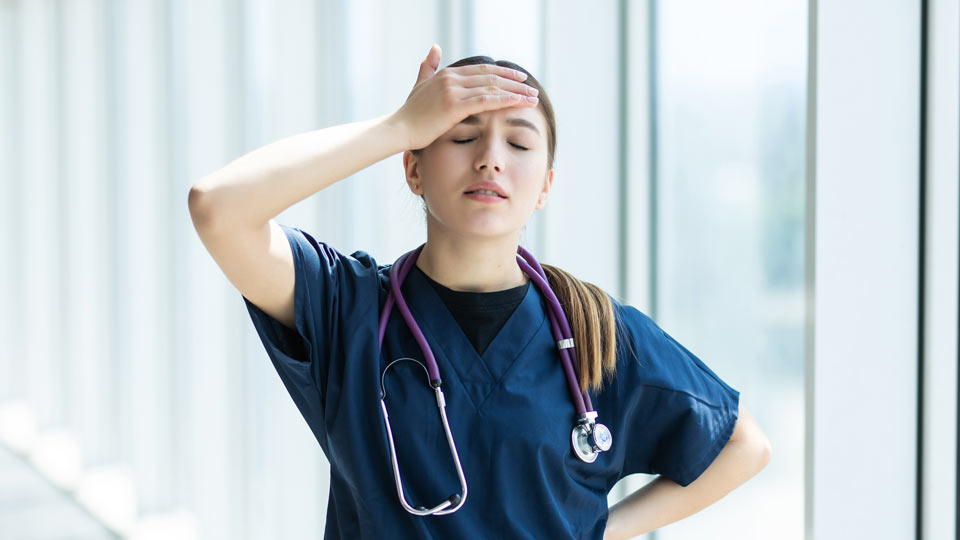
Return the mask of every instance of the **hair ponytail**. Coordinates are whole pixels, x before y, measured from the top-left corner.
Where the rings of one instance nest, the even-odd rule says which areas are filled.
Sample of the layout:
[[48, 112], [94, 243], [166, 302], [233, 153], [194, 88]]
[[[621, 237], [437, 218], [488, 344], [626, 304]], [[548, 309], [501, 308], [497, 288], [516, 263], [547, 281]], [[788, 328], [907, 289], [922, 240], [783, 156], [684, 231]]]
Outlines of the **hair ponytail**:
[[579, 382], [581, 391], [599, 392], [603, 389], [604, 381], [612, 379], [616, 371], [617, 329], [618, 323], [615, 316], [612, 301], [605, 291], [592, 283], [579, 280], [569, 273], [551, 265], [541, 264], [547, 276], [549, 284], [557, 297], [568, 319], [573, 335], [579, 367]]

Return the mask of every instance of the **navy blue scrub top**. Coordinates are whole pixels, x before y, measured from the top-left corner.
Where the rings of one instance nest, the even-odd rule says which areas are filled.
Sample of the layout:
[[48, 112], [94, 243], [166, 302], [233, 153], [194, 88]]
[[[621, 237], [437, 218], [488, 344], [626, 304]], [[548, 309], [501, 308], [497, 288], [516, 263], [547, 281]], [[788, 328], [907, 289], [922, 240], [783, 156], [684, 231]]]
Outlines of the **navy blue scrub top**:
[[[723, 382], [705, 364], [636, 308], [614, 301], [615, 315], [628, 331], [617, 336], [617, 373], [598, 395], [590, 394], [599, 420], [611, 429], [614, 444], [593, 463], [584, 463], [573, 454], [570, 436], [576, 417], [540, 291], [534, 285], [480, 357], [432, 287], [417, 272], [410, 273], [401, 290], [433, 351], [443, 383], [448, 418], [468, 486], [468, 498], [460, 510], [449, 515], [420, 517], [407, 513], [399, 502], [380, 405], [380, 374], [389, 361], [406, 356], [424, 363], [422, 353], [395, 307], [388, 322], [382, 354], [378, 354], [378, 319], [389, 290], [389, 265], [380, 265], [363, 250], [348, 256], [300, 229], [283, 225], [295, 259], [295, 331], [281, 324], [244, 297], [250, 317], [279, 376], [329, 460], [331, 477], [325, 539], [573, 538], [601, 540], [608, 516], [607, 492], [624, 476], [635, 473], [661, 474], [685, 486], [695, 480], [715, 458], [732, 435], [738, 414], [739, 392]], [[432, 507], [461, 489], [426, 372], [407, 360], [392, 367], [386, 377], [387, 404], [405, 493], [410, 504]]]

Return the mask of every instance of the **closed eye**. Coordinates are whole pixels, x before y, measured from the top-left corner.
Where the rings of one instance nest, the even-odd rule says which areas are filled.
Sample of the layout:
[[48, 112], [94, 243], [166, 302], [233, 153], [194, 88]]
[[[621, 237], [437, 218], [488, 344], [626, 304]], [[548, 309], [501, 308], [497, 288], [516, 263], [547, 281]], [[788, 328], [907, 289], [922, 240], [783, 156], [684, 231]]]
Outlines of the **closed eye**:
[[[469, 139], [456, 140], [452, 140], [452, 142], [459, 144], [464, 144], [475, 140], [472, 138]], [[528, 148], [518, 145], [514, 143], [508, 143], [515, 147], [519, 149], [524, 151], [528, 150]]]

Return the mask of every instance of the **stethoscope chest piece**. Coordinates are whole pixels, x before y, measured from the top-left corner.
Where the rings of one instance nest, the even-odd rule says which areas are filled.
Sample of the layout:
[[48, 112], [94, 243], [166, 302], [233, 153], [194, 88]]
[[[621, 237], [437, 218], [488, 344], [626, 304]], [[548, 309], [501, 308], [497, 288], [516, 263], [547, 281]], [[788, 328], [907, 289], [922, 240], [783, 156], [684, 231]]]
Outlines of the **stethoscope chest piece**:
[[596, 460], [599, 452], [608, 451], [612, 445], [612, 435], [609, 429], [605, 425], [592, 422], [581, 422], [572, 430], [571, 437], [573, 449], [576, 455], [584, 462], [591, 463]]

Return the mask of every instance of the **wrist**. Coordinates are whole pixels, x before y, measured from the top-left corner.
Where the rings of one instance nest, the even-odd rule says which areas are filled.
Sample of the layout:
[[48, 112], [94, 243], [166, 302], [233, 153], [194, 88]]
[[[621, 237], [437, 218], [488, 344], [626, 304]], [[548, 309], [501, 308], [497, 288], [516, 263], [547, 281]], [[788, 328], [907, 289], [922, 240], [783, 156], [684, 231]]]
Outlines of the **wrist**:
[[615, 505], [609, 508], [609, 513], [603, 538], [603, 540], [624, 540], [629, 537], [624, 529], [625, 524], [623, 521], [624, 516], [623, 513], [625, 511], [621, 505]]
[[396, 153], [411, 149], [410, 136], [408, 126], [398, 114], [398, 110], [394, 112], [383, 116], [379, 118], [379, 122], [387, 137], [391, 141]]

